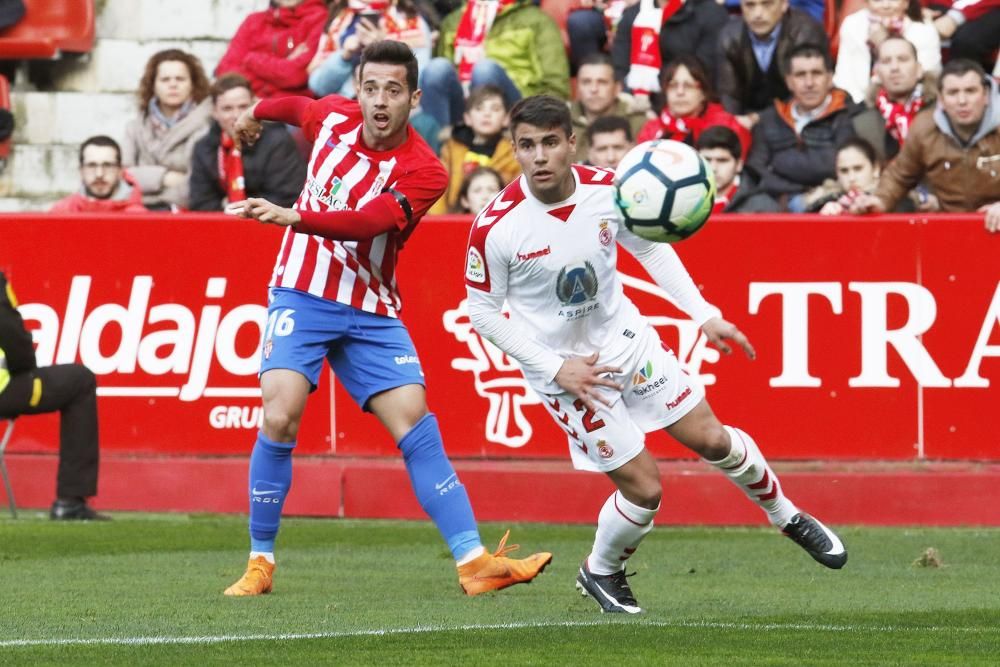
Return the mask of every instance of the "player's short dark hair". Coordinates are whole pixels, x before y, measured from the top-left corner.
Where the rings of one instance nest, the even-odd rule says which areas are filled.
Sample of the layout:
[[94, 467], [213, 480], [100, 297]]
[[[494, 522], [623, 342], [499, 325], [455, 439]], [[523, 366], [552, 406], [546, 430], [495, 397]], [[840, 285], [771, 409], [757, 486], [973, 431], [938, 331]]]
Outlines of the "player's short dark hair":
[[876, 50], [876, 59], [879, 57], [882, 46], [891, 41], [900, 41], [905, 43], [909, 46], [915, 60], [918, 58], [918, 53], [915, 44], [900, 34], [891, 34], [882, 41], [875, 50]]
[[565, 101], [550, 95], [536, 95], [519, 100], [511, 110], [510, 121], [510, 127], [512, 139], [517, 126], [522, 123], [545, 129], [556, 128], [562, 128], [567, 138], [572, 135], [572, 124], [569, 109]]
[[415, 56], [409, 46], [401, 42], [390, 40], [381, 40], [372, 43], [362, 51], [358, 72], [358, 79], [362, 80], [364, 67], [368, 63], [378, 63], [404, 66], [406, 70], [406, 81], [410, 94], [418, 90], [418, 64]]
[[709, 127], [702, 131], [697, 140], [695, 146], [697, 150], [708, 149], [723, 149], [729, 152], [738, 162], [742, 157], [742, 145], [736, 132], [728, 127], [717, 125]]
[[595, 135], [622, 131], [627, 139], [630, 143], [634, 140], [630, 123], [627, 119], [621, 116], [613, 115], [601, 116], [596, 119], [586, 128], [585, 133], [589, 144], [592, 144]]
[[613, 60], [609, 54], [601, 51], [597, 51], [590, 54], [581, 59], [578, 65], [577, 72], [581, 66], [582, 67], [586, 65], [603, 65], [614, 68]]
[[881, 165], [877, 152], [873, 145], [868, 141], [861, 137], [856, 136], [850, 137], [843, 140], [837, 145], [835, 155], [839, 156], [842, 151], [849, 149], [855, 149], [862, 153], [865, 157], [873, 166], [880, 167]]
[[469, 94], [465, 104], [465, 110], [470, 111], [487, 99], [496, 98], [500, 98], [505, 110], [509, 109], [507, 102], [502, 90], [499, 86], [492, 84], [483, 84], [472, 89]]
[[988, 87], [988, 78], [981, 64], [973, 60], [962, 58], [956, 58], [947, 62], [943, 67], [938, 81], [942, 88], [945, 76], [957, 76], [961, 77], [970, 72], [975, 72], [982, 82], [984, 87]]
[[212, 84], [209, 91], [213, 103], [217, 101], [218, 97], [236, 88], [246, 88], [253, 96], [253, 91], [252, 86], [248, 79], [242, 75], [237, 73], [228, 73], [217, 78]]
[[782, 63], [784, 70], [784, 74], [788, 74], [791, 70], [791, 65], [794, 58], [810, 58], [817, 57], [821, 59], [827, 72], [833, 72], [834, 66], [832, 56], [829, 50], [823, 46], [813, 43], [804, 43], [793, 47], [786, 55]]
[[121, 163], [121, 150], [119, 144], [111, 137], [104, 135], [95, 135], [85, 140], [81, 145], [79, 151], [79, 162], [82, 167], [84, 160], [84, 150], [89, 146], [108, 147], [114, 149], [117, 157], [116, 161], [119, 166]]

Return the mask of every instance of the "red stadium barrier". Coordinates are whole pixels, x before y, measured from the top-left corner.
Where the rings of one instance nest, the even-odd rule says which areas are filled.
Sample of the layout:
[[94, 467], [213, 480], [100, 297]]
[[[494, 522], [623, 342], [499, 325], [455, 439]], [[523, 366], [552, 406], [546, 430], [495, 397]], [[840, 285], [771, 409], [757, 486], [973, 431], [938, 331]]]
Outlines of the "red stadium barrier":
[[[691, 372], [701, 376], [717, 414], [755, 434], [772, 459], [845, 461], [1000, 460], [996, 428], [1000, 389], [1000, 238], [983, 231], [981, 215], [857, 218], [720, 216], [677, 249], [706, 296], [745, 331], [758, 350], [753, 363], [738, 354], [721, 358], [624, 251], [620, 263], [629, 296], [648, 314]], [[280, 229], [214, 215], [148, 215], [118, 217], [23, 215], [0, 215], [0, 266], [16, 288], [42, 363], [83, 361], [99, 375], [101, 443], [106, 456], [246, 455], [261, 416], [255, 371], [265, 311], [265, 289], [281, 234]], [[405, 321], [414, 337], [428, 381], [430, 407], [438, 414], [450, 454], [457, 459], [538, 461], [551, 458], [568, 468], [565, 436], [553, 425], [510, 361], [472, 332], [464, 308], [463, 264], [468, 218], [427, 219], [405, 248], [400, 273]], [[363, 414], [328, 376], [306, 411], [297, 453], [342, 458], [396, 457], [395, 446], [370, 415]], [[56, 418], [20, 419], [10, 452], [53, 454], [58, 442]], [[691, 458], [664, 435], [650, 437], [651, 451], [663, 458]]]

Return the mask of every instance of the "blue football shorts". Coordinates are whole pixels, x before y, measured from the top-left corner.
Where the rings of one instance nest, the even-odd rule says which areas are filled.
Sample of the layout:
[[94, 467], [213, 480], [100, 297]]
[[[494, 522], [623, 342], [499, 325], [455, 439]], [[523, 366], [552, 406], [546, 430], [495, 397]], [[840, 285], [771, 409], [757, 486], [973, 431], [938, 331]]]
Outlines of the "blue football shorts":
[[328, 360], [337, 378], [356, 402], [366, 410], [368, 401], [373, 395], [398, 387], [411, 384], [425, 385], [424, 375], [414, 346], [405, 325], [397, 319], [370, 313], [297, 290], [284, 288], [270, 288], [269, 293], [268, 317], [262, 344], [260, 374], [272, 369], [291, 369], [304, 375], [311, 384], [311, 391], [315, 391], [324, 358]]

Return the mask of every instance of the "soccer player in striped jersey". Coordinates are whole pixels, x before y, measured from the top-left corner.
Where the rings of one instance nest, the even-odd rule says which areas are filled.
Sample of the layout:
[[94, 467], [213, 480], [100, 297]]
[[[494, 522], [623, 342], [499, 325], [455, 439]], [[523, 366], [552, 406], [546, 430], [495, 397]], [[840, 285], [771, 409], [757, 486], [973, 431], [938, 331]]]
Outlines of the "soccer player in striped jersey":
[[436, 418], [427, 409], [423, 371], [409, 334], [398, 318], [401, 305], [394, 275], [400, 249], [421, 218], [446, 189], [448, 177], [439, 159], [408, 124], [409, 113], [419, 103], [416, 60], [406, 44], [385, 40], [366, 47], [358, 69], [357, 102], [333, 95], [317, 100], [294, 96], [261, 101], [237, 121], [236, 133], [251, 143], [260, 135], [262, 119], [299, 125], [313, 144], [306, 183], [292, 210], [254, 198], [229, 206], [229, 213], [287, 227], [269, 288], [268, 320], [263, 341], [260, 377], [265, 419], [252, 451], [249, 475], [251, 552], [246, 573], [224, 593], [243, 597], [272, 591], [275, 540], [292, 476], [291, 455], [309, 393], [315, 390], [325, 356], [352, 399], [383, 422], [401, 450], [418, 501], [437, 526], [456, 560], [460, 584], [469, 596], [532, 580], [550, 562], [551, 553], [538, 553], [521, 560], [507, 557], [506, 534], [495, 554], [484, 550], [466, 490], [446, 456]]
[[[698, 381], [683, 371], [672, 351], [663, 346], [655, 329], [624, 293], [617, 267], [618, 244], [637, 258], [653, 279], [698, 323], [709, 341], [728, 354], [727, 338], [737, 342], [752, 359], [755, 352], [744, 334], [703, 298], [671, 246], [641, 239], [624, 228], [614, 203], [613, 171], [572, 164], [576, 143], [567, 106], [555, 97], [537, 96], [519, 101], [511, 111], [510, 129], [523, 175], [503, 189], [477, 217], [470, 233], [465, 275], [470, 317], [475, 329], [516, 361], [554, 419], [566, 432], [574, 468], [606, 473], [617, 487], [600, 510], [593, 549], [580, 567], [576, 585], [606, 612], [637, 613], [641, 612], [626, 578], [625, 565], [652, 526], [663, 493], [656, 463], [644, 445], [644, 433], [662, 429], [722, 472], [767, 514], [767, 518], [823, 565], [837, 570], [847, 562], [847, 552], [834, 532], [787, 500], [776, 476], [752, 438], [740, 429], [723, 425], [715, 416]], [[500, 313], [505, 299], [511, 310], [509, 319]]]

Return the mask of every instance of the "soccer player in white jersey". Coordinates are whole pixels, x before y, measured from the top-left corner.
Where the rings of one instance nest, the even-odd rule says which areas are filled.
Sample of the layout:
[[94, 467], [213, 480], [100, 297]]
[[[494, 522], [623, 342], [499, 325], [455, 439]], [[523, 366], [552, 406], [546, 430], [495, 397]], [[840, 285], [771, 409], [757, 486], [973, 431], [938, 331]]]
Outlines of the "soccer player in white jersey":
[[252, 142], [261, 134], [260, 119], [297, 124], [314, 144], [305, 184], [292, 210], [259, 198], [230, 205], [231, 213], [287, 227], [270, 284], [268, 318], [263, 340], [260, 378], [265, 419], [251, 454], [249, 476], [251, 553], [246, 573], [224, 592], [237, 597], [271, 592], [274, 567], [274, 544], [292, 475], [291, 455], [308, 395], [315, 390], [325, 356], [341, 383], [362, 408], [373, 413], [389, 431], [401, 451], [418, 501], [439, 529], [456, 560], [460, 585], [469, 596], [532, 580], [550, 562], [551, 553], [537, 553], [525, 559], [509, 559], [505, 535], [495, 554], [484, 551], [469, 499], [444, 450], [436, 418], [427, 408], [423, 373], [409, 333], [397, 317], [401, 307], [394, 270], [404, 241], [448, 184], [443, 165], [407, 122], [420, 97], [416, 58], [405, 44], [388, 40], [371, 44], [364, 50], [358, 70], [358, 101], [331, 95], [319, 100], [291, 97], [261, 101], [241, 117], [236, 128], [241, 140]]
[[[523, 175], [510, 184], [477, 216], [470, 233], [465, 275], [471, 321], [478, 332], [520, 363], [526, 379], [541, 396], [546, 407], [566, 433], [574, 467], [606, 473], [617, 487], [601, 509], [593, 549], [580, 566], [576, 586], [608, 612], [637, 613], [641, 610], [626, 579], [624, 565], [651, 528], [661, 500], [661, 484], [655, 460], [644, 446], [644, 433], [662, 429], [724, 473], [767, 513], [768, 519], [824, 566], [840, 569], [848, 558], [843, 544], [832, 531], [789, 501], [753, 439], [741, 430], [721, 424], [709, 406], [702, 386], [681, 369], [673, 352], [661, 344], [657, 332], [624, 293], [617, 271], [617, 244], [628, 250], [701, 328], [710, 342], [729, 354], [727, 339], [735, 341], [753, 359], [754, 351], [744, 334], [701, 296], [672, 247], [644, 240], [625, 230], [614, 204], [613, 171], [573, 164], [575, 142], [566, 105], [554, 97], [538, 96], [521, 100], [511, 111], [510, 130]], [[500, 313], [505, 299], [510, 307], [509, 320]]]

